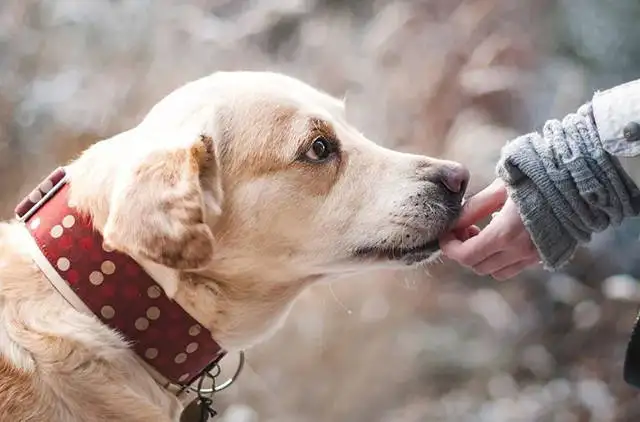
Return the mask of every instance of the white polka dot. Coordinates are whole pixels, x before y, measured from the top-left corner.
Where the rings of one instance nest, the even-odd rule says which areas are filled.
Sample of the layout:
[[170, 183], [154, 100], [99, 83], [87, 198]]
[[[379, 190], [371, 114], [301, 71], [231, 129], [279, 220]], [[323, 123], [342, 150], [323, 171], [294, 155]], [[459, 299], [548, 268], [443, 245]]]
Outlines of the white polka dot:
[[57, 238], [56, 239], [61, 237], [63, 233], [63, 227], [59, 225], [55, 225], [55, 226], [51, 228], [50, 233], [53, 238]]
[[40, 218], [39, 217], [35, 217], [30, 223], [30, 228], [33, 230], [37, 229], [39, 226], [41, 222]]
[[160, 309], [154, 306], [151, 307], [146, 310], [146, 315], [148, 319], [152, 320], [156, 320], [159, 318], [160, 314]]
[[179, 377], [178, 380], [179, 382], [183, 382], [187, 381], [190, 377], [190, 375], [191, 374], [187, 373]]
[[114, 263], [112, 261], [106, 260], [101, 265], [101, 270], [104, 274], [109, 275], [113, 274], [115, 271], [116, 267]]
[[152, 286], [148, 288], [147, 293], [150, 298], [154, 299], [158, 298], [161, 294], [161, 291], [159, 287], [157, 286]]
[[158, 355], [159, 353], [157, 349], [155, 348], [150, 348], [145, 351], [145, 357], [149, 359], [155, 359]]
[[58, 259], [56, 265], [59, 270], [63, 271], [67, 271], [70, 267], [70, 261], [66, 257], [62, 257]]
[[31, 202], [36, 203], [42, 199], [42, 194], [39, 190], [35, 190], [31, 192], [28, 197]]
[[137, 330], [141, 331], [145, 331], [149, 326], [149, 320], [143, 317], [139, 317], [135, 322], [135, 326]]
[[100, 285], [104, 282], [104, 277], [102, 273], [98, 271], [92, 271], [94, 272], [90, 273], [89, 278], [90, 283], [96, 286]]
[[198, 348], [199, 347], [198, 343], [194, 342], [193, 342], [186, 346], [186, 352], [190, 354], [195, 352]]
[[106, 305], [101, 308], [101, 315], [106, 319], [110, 319], [114, 317], [115, 316], [115, 312], [114, 308], [108, 305]]
[[102, 245], [102, 249], [106, 252], [112, 252], [115, 250], [112, 247], [105, 242], [103, 242]]
[[62, 221], [62, 226], [66, 228], [72, 228], [75, 223], [75, 219], [73, 215], [68, 215], [64, 217]]
[[185, 353], [180, 353], [178, 354], [177, 354], [174, 360], [175, 363], [180, 364], [184, 363], [187, 359], [187, 354]]
[[191, 336], [195, 336], [199, 335], [201, 331], [201, 327], [198, 325], [193, 325], [193, 326], [189, 328], [189, 335]]
[[53, 188], [53, 184], [51, 180], [45, 180], [40, 186], [40, 190], [44, 193], [46, 194], [47, 193]]

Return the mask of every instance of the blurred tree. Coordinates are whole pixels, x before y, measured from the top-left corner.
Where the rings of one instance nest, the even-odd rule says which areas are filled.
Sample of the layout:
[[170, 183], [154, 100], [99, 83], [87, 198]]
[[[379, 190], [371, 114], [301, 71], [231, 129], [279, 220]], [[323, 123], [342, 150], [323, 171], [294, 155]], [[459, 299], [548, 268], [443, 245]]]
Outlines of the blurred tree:
[[640, 18], [640, 2], [633, 0], [558, 0], [556, 13], [552, 15], [556, 18], [558, 35], [557, 51], [574, 59], [589, 69], [588, 84], [602, 88], [640, 77], [640, 26], [638, 22]]

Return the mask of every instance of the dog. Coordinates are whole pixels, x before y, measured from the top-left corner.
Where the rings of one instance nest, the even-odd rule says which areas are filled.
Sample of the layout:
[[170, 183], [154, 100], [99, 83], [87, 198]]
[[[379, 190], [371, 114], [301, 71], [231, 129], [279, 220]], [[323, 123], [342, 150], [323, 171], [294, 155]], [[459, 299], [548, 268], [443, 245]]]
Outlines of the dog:
[[[197, 323], [187, 330], [211, 346], [208, 351], [238, 352], [254, 346], [277, 330], [297, 296], [311, 284], [378, 267], [402, 267], [432, 260], [438, 253], [438, 237], [448, 230], [459, 214], [469, 174], [462, 164], [395, 151], [376, 145], [346, 121], [343, 102], [292, 77], [274, 72], [217, 72], [176, 89], [154, 106], [138, 126], [92, 145], [43, 188], [30, 195], [30, 207], [40, 203], [43, 222], [33, 214], [0, 224], [0, 421], [96, 422], [101, 421], [178, 421], [184, 406], [180, 398], [158, 379], [164, 375], [154, 369], [153, 359], [167, 347], [136, 352], [132, 344], [137, 342], [106, 323], [123, 309], [135, 308], [138, 300], [165, 300], [179, 309], [177, 318]], [[150, 279], [149, 298], [136, 290], [127, 302], [91, 311], [91, 297], [82, 302], [54, 282], [62, 280], [73, 288], [85, 278], [87, 288], [104, 288], [122, 264]], [[101, 241], [105, 253], [118, 254], [85, 277], [74, 271], [74, 262], [86, 259], [81, 251], [71, 259], [55, 255], [53, 242], [73, 235], [82, 218]], [[51, 211], [44, 208], [63, 192], [51, 195], [54, 182], [65, 186], [64, 203], [53, 204], [72, 213], [38, 235]], [[150, 332], [161, 310], [150, 307], [135, 323], [136, 329]], [[111, 298], [135, 284], [132, 276], [123, 276]], [[68, 240], [65, 247], [72, 249], [87, 239], [83, 238]], [[185, 361], [187, 354], [179, 352], [174, 361]], [[194, 373], [179, 380], [192, 382]], [[189, 353], [199, 345], [190, 342]]]

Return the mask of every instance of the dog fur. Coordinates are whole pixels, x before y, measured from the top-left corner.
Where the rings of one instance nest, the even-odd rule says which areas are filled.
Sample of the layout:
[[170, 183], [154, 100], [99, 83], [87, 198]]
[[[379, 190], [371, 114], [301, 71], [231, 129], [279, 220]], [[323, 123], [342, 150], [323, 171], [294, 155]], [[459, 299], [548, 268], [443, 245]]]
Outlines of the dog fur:
[[[448, 191], [442, 177], [462, 169], [455, 163], [393, 151], [374, 144], [346, 122], [342, 102], [295, 79], [279, 74], [263, 72], [220, 72], [185, 85], [159, 102], [137, 127], [93, 145], [68, 166], [72, 205], [89, 214], [108, 245], [134, 257], [169, 295], [206, 328], [225, 349], [231, 352], [251, 347], [275, 331], [300, 292], [314, 282], [380, 266], [402, 266], [431, 259], [435, 254], [434, 241], [448, 228], [459, 212], [461, 193]], [[178, 421], [182, 406], [176, 398], [159, 386], [139, 363], [120, 335], [90, 316], [74, 309], [61, 297], [31, 260], [28, 247], [30, 236], [18, 222], [0, 223], [0, 419], [4, 421], [96, 422], [101, 421]], [[320, 137], [336, 148], [326, 160], [317, 161], [312, 145]]]

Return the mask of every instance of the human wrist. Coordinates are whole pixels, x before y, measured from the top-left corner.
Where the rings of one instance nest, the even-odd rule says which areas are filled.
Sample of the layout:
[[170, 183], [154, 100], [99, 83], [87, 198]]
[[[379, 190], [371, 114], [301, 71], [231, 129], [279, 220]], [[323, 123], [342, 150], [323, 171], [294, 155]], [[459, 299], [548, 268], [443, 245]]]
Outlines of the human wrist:
[[579, 244], [589, 242], [592, 234], [618, 224], [626, 217], [637, 214], [639, 207], [637, 189], [626, 175], [615, 158], [605, 151], [600, 140], [591, 109], [591, 104], [585, 104], [577, 113], [568, 115], [562, 120], [548, 120], [541, 133], [531, 133], [520, 137], [504, 146], [497, 168], [498, 176], [503, 179], [512, 199], [517, 205], [523, 221], [546, 267], [552, 269], [558, 268], [569, 260]]

